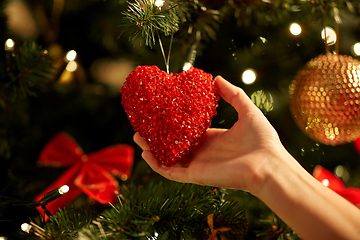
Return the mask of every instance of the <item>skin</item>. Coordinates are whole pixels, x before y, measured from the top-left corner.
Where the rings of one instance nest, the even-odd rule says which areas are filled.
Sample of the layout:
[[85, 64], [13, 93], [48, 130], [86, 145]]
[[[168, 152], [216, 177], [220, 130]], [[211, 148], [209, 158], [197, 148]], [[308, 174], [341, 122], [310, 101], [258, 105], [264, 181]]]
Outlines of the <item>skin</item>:
[[188, 165], [184, 166], [174, 166], [170, 167], [162, 165], [151, 152], [147, 143], [137, 132], [134, 136], [134, 140], [143, 150], [142, 156], [154, 171], [171, 180], [187, 183], [243, 190], [247, 190], [265, 203], [295, 231], [304, 239], [360, 239], [360, 210], [352, 204], [316, 180], [289, 154], [280, 141], [277, 133], [262, 113], [251, 101], [243, 90], [231, 84], [218, 75], [215, 80], [220, 96], [235, 108], [238, 113], [238, 121], [229, 129], [219, 129], [209, 128], [199, 143], [192, 151]]

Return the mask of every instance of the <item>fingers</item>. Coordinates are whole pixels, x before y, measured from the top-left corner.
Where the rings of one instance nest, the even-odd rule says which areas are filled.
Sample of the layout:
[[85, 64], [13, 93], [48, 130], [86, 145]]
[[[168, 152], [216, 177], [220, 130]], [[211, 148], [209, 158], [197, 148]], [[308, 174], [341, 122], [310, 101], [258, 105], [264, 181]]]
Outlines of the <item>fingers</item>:
[[153, 170], [169, 180], [174, 180], [178, 182], [181, 182], [186, 183], [191, 181], [188, 177], [187, 168], [181, 167], [168, 167], [164, 165], [155, 157], [151, 151], [147, 150], [144, 150], [142, 154], [143, 159], [144, 159]]
[[133, 137], [133, 139], [135, 142], [136, 143], [144, 150], [150, 150], [150, 148], [145, 139], [141, 137], [139, 133], [137, 132], [136, 132]]
[[162, 164], [154, 155], [150, 150], [150, 148], [145, 139], [141, 137], [139, 133], [137, 132], [136, 132], [133, 137], [134, 141], [144, 150], [142, 154], [143, 159], [144, 159], [153, 170], [166, 178], [180, 182], [187, 182], [189, 181], [187, 171], [186, 173], [186, 168], [182, 167], [168, 167]]
[[142, 157], [155, 172], [158, 172], [161, 167], [162, 164], [158, 160], [153, 154], [150, 150], [144, 150], [142, 153]]
[[246, 110], [250, 110], [254, 108], [256, 109], [256, 107], [252, 102], [250, 99], [242, 89], [233, 85], [220, 76], [215, 77], [215, 83], [219, 91], [220, 96], [234, 107], [238, 113], [244, 111], [244, 109]]

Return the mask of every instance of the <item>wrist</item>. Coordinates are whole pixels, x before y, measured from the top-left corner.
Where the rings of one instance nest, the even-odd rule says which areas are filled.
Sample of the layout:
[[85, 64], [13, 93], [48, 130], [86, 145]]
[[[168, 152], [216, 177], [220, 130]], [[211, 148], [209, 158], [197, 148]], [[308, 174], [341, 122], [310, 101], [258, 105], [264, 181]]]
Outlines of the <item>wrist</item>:
[[282, 145], [277, 148], [273, 148], [272, 151], [268, 152], [265, 155], [264, 164], [255, 171], [253, 183], [253, 187], [250, 192], [257, 197], [262, 200], [269, 198], [269, 195], [273, 195], [273, 190], [288, 187], [286, 183], [287, 183], [289, 179], [297, 176], [303, 170], [299, 163], [285, 150]]
[[285, 150], [277, 156], [277, 164], [270, 168], [268, 168], [263, 172], [264, 176], [264, 181], [254, 194], [261, 200], [295, 231], [300, 236], [304, 239], [355, 239], [354, 236], [359, 236], [359, 221], [360, 213], [355, 206], [328, 188], [327, 188], [314, 178]]

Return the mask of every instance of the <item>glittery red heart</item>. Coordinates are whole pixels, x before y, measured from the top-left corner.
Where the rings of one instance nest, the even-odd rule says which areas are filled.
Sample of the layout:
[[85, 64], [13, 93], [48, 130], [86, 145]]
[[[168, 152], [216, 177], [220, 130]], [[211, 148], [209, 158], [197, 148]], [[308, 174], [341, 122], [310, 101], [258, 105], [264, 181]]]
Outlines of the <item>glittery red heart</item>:
[[178, 74], [168, 74], [155, 66], [140, 66], [135, 69], [137, 70], [130, 73], [120, 92], [122, 95], [122, 104], [135, 131], [139, 132], [140, 136], [144, 137], [149, 145], [151, 150], [162, 163], [169, 166], [181, 161], [181, 160], [198, 141], [210, 126], [212, 118], [216, 113], [217, 102], [219, 99], [218, 93], [211, 75], [199, 69], [191, 68]]

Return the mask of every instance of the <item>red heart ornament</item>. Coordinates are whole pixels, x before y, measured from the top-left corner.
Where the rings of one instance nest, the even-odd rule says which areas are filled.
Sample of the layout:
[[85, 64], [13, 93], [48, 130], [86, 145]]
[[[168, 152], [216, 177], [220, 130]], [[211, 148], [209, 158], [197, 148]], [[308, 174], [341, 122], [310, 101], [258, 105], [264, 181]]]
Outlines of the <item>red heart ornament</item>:
[[138, 66], [135, 71], [131, 72], [128, 76], [120, 92], [122, 95], [122, 104], [135, 131], [138, 131], [141, 136], [145, 138], [155, 156], [165, 165], [170, 166], [181, 160], [199, 140], [210, 126], [212, 118], [216, 113], [219, 97], [211, 74], [207, 73], [200, 69], [191, 68], [178, 74], [164, 72], [155, 66]]

